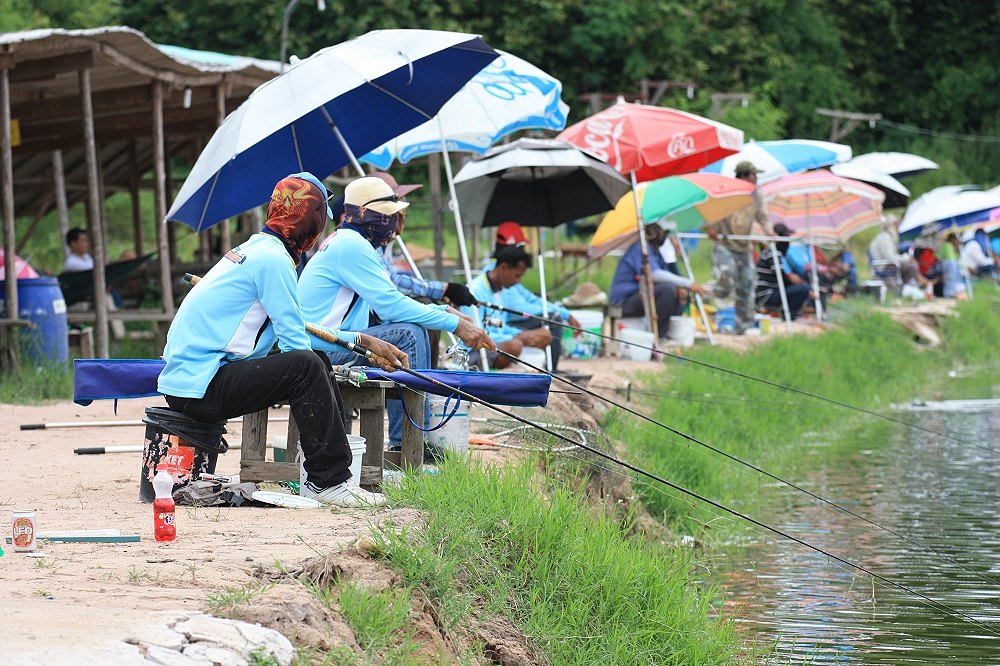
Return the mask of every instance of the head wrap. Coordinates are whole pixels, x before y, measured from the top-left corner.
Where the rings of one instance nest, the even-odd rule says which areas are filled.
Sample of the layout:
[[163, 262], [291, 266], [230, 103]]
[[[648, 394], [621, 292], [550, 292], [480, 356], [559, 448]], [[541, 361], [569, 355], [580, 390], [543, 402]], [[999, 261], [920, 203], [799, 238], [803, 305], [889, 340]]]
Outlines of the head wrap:
[[353, 204], [345, 204], [345, 216], [342, 227], [352, 229], [364, 237], [376, 248], [387, 245], [393, 238], [399, 221], [399, 212], [389, 215], [370, 208], [362, 208]]
[[268, 218], [265, 223], [263, 231], [279, 237], [284, 243], [296, 264], [300, 255], [311, 249], [325, 228], [329, 208], [324, 202], [326, 198], [326, 191], [311, 174], [296, 174], [280, 180], [274, 188], [268, 208]]

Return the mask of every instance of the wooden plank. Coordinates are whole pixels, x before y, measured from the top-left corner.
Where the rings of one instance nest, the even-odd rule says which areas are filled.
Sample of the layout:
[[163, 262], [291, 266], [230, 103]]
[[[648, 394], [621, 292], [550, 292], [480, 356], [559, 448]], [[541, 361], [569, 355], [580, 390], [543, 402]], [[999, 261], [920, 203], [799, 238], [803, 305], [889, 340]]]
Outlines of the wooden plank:
[[17, 62], [11, 71], [10, 82], [17, 83], [48, 79], [60, 74], [91, 69], [94, 64], [93, 52], [90, 49], [71, 53], [64, 53], [60, 55]]
[[[403, 424], [402, 459], [404, 469], [420, 469], [423, 463], [423, 432], [414, 426], [409, 419], [405, 419]], [[424, 413], [424, 394], [416, 391], [403, 389], [403, 399], [406, 410], [414, 419]]]
[[346, 406], [353, 409], [383, 409], [385, 400], [385, 389], [379, 386], [370, 386], [368, 382], [364, 382], [360, 388], [348, 383], [339, 383], [340, 391]]
[[[90, 96], [91, 90], [90, 69], [79, 69], [78, 76], [81, 94], [86, 168], [88, 189], [87, 204], [90, 238], [95, 266], [106, 266], [105, 223], [103, 213], [103, 201], [100, 197], [99, 182], [101, 165], [98, 161], [96, 141], [94, 134], [93, 115]], [[109, 338], [107, 296], [105, 275], [103, 270], [95, 270], [93, 299], [95, 312], [95, 352], [98, 358], [109, 358]]]
[[163, 118], [163, 99], [162, 84], [157, 81], [152, 83], [153, 99], [153, 114], [152, 119], [155, 186], [155, 205], [156, 215], [154, 220], [157, 231], [162, 305], [164, 312], [171, 314], [175, 311], [170, 266], [171, 257], [168, 236], [168, 226], [165, 221], [167, 206], [167, 174]]
[[252, 482], [265, 481], [300, 481], [298, 464], [290, 463], [281, 463], [258, 461], [249, 461], [241, 460], [240, 473], [240, 480]]
[[[19, 312], [16, 274], [15, 269], [15, 251], [16, 243], [13, 180], [12, 136], [11, 131], [9, 70], [3, 69], [0, 73], [0, 154], [0, 179], [2, 183], [2, 213], [4, 229], [4, 240], [5, 258], [4, 265], [5, 291], [5, 300], [8, 317], [15, 318]], [[3, 363], [6, 369], [15, 370], [19, 367], [18, 346], [18, 330], [12, 327], [10, 330], [4, 329], [3, 344]]]
[[384, 444], [384, 413], [382, 408], [377, 409], [364, 409], [360, 410], [361, 417], [359, 427], [359, 434], [366, 439], [366, 450], [361, 464], [375, 466], [381, 468], [383, 464]]
[[[160, 311], [148, 310], [134, 311], [136, 310], [121, 310], [108, 313], [108, 319], [111, 320], [127, 322], [164, 322], [168, 323], [173, 320], [174, 315]], [[95, 321], [95, 314], [92, 310], [88, 312], [71, 312], [67, 313], [67, 318], [70, 323], [89, 323]]]
[[246, 462], [256, 462], [263, 461], [265, 457], [268, 416], [267, 409], [244, 415], [243, 422], [241, 454], [241, 465]]

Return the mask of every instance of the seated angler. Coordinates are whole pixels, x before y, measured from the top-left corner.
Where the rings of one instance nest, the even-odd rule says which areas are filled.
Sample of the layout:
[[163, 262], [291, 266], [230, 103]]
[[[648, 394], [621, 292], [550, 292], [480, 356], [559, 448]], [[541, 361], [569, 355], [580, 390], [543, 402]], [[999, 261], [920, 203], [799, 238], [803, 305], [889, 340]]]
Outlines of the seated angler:
[[[199, 422], [216, 422], [266, 409], [274, 404], [287, 401], [301, 434], [301, 447], [307, 479], [300, 492], [325, 504], [349, 507], [384, 505], [385, 497], [349, 484], [351, 457], [336, 384], [331, 380], [329, 362], [311, 349], [336, 349], [332, 344], [307, 333], [296, 291], [296, 263], [302, 252], [312, 247], [325, 227], [329, 209], [324, 203], [325, 187], [310, 173], [298, 173], [280, 180], [275, 187], [268, 208], [268, 218], [262, 231], [228, 252], [186, 296], [170, 326], [163, 354], [166, 364], [158, 380], [158, 388], [171, 408]], [[388, 370], [406, 363], [406, 355], [392, 345], [362, 334], [359, 343], [374, 352], [378, 364]], [[343, 341], [354, 342], [357, 334], [334, 330], [326, 331]], [[276, 342], [279, 353], [269, 353]]]
[[[343, 222], [308, 263], [299, 280], [298, 293], [305, 318], [330, 327], [356, 330], [392, 343], [408, 355], [411, 368], [422, 369], [430, 368], [430, 349], [426, 329], [451, 331], [472, 349], [495, 348], [487, 333], [449, 306], [423, 304], [401, 293], [391, 282], [378, 251], [394, 239], [402, 211], [410, 204], [400, 201], [388, 184], [379, 178], [365, 177], [351, 182], [344, 190], [345, 217]], [[389, 444], [391, 448], [400, 447], [402, 439], [403, 407], [401, 401], [393, 400], [388, 405], [390, 424]], [[333, 364], [347, 363], [355, 358], [349, 353], [334, 351], [328, 354]], [[380, 318], [381, 325], [368, 326], [372, 311]]]

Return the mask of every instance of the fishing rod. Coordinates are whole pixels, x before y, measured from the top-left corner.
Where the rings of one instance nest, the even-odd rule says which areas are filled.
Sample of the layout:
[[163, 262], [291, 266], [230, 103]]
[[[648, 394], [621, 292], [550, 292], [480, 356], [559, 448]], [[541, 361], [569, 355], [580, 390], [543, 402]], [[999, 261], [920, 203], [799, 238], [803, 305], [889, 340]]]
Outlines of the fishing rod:
[[[397, 359], [391, 359], [398, 370], [445, 390], [450, 394], [456, 394], [475, 404], [480, 404], [489, 409], [589, 452], [642, 476], [657, 482], [800, 545], [864, 574], [885, 585], [904, 592], [918, 598], [931, 607], [975, 625], [995, 635], [1000, 633], [977, 619], [894, 580], [812, 544], [783, 530], [769, 525], [722, 503], [702, 495], [588, 444], [572, 440], [565, 435], [545, 426], [533, 422], [512, 412], [482, 400], [476, 396], [423, 373], [404, 366]], [[305, 328], [311, 334], [323, 340], [342, 347], [370, 361], [377, 357], [372, 351], [352, 342], [341, 340], [334, 335], [311, 323], [306, 323]], [[198, 277], [187, 273], [185, 279], [195, 284]]]
[[[825, 402], [847, 409], [852, 410], [912, 428], [962, 444], [971, 444], [961, 439], [908, 421], [883, 414], [878, 412], [823, 396], [790, 386], [677, 354], [660, 349], [631, 342], [626, 343], [612, 336], [572, 326], [567, 323], [491, 303], [479, 302], [478, 306], [515, 315], [519, 317], [535, 319], [547, 324], [558, 325], [580, 333], [584, 333], [604, 339], [659, 353], [675, 359], [732, 375]], [[977, 445], [986, 450], [995, 451], [989, 447]]]
[[799, 485], [775, 475], [752, 463], [642, 413], [625, 405], [620, 404], [594, 391], [567, 378], [552, 373], [501, 350], [499, 354], [509, 359], [566, 384], [580, 391], [603, 401], [608, 404], [631, 414], [756, 472], [770, 479], [802, 493], [826, 506], [891, 535], [910, 545], [923, 551], [932, 554], [993, 585], [1000, 585], [1000, 581], [967, 568], [960, 562], [930, 546], [922, 543], [895, 530], [872, 520], [836, 502], [827, 499]]
[[[767, 524], [720, 502], [709, 498], [583, 442], [574, 441], [565, 435], [543, 425], [531, 421], [512, 412], [482, 400], [476, 396], [423, 373], [403, 366], [397, 361], [397, 370], [401, 371], [466, 399], [559, 439], [680, 492], [816, 552], [864, 574], [881, 583], [916, 597], [931, 607], [975, 625], [995, 635], [1000, 635], [1000, 632], [970, 615], [964, 613], [894, 580], [812, 544], [785, 531]], [[327, 341], [344, 347], [368, 360], [375, 354], [355, 343], [342, 341], [322, 329], [307, 323], [306, 328], [310, 333]]]

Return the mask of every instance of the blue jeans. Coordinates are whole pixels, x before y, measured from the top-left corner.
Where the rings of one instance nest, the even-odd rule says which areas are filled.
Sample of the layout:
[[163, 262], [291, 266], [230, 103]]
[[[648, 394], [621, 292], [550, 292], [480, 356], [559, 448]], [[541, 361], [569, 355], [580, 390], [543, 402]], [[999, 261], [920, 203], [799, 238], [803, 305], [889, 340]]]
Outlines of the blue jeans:
[[[420, 326], [410, 323], [391, 323], [370, 327], [360, 332], [392, 344], [408, 355], [410, 369], [418, 370], [430, 368], [430, 348], [427, 332]], [[401, 445], [404, 413], [402, 400], [395, 399], [399, 395], [392, 389], [386, 392], [389, 420], [389, 447]], [[368, 366], [368, 361], [350, 352], [344, 352], [329, 352], [328, 357], [333, 365], [342, 365], [357, 359], [355, 366]], [[426, 428], [429, 412], [425, 402], [424, 420], [420, 425]], [[418, 416], [410, 414], [416, 420]]]

